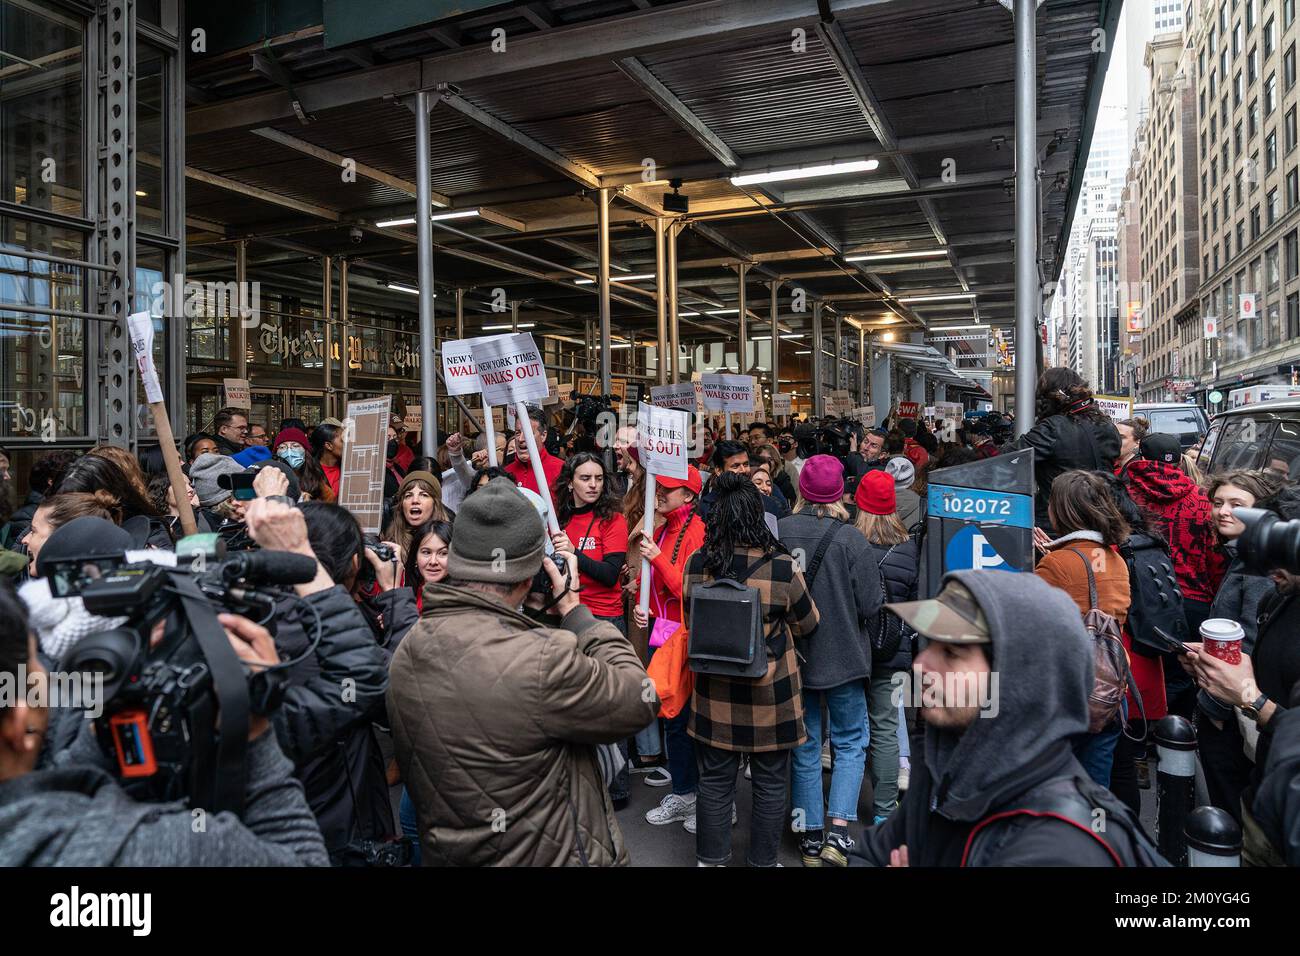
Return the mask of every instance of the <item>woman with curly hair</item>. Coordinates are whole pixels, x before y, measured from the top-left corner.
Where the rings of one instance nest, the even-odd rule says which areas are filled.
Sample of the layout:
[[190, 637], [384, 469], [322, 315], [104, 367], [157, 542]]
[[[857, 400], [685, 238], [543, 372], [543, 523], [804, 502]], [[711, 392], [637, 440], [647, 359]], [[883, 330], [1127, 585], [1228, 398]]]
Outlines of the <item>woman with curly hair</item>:
[[1018, 440], [1016, 447], [1034, 450], [1037, 491], [1035, 502], [1035, 524], [1046, 532], [1052, 527], [1048, 515], [1048, 503], [1052, 484], [1059, 475], [1074, 469], [1110, 471], [1120, 454], [1120, 436], [1115, 426], [1097, 405], [1089, 387], [1077, 373], [1067, 367], [1054, 367], [1046, 370], [1039, 380], [1036, 396], [1036, 424]]
[[[766, 525], [761, 496], [747, 475], [725, 472], [713, 477], [716, 499], [708, 511], [704, 544], [686, 563], [682, 593], [721, 578], [739, 580], [758, 591], [768, 664], [764, 676], [751, 679], [696, 673], [687, 733], [694, 739], [699, 772], [697, 807], [686, 828], [697, 831], [697, 863], [706, 866], [726, 865], [731, 855], [731, 827], [735, 820], [736, 781], [742, 754], [750, 754], [753, 801], [748, 861], [753, 866], [776, 867], [789, 794], [791, 752], [806, 739], [803, 702], [794, 637], [809, 637], [818, 625], [818, 613], [799, 567]], [[683, 602], [684, 623], [690, 628], [690, 601]]]

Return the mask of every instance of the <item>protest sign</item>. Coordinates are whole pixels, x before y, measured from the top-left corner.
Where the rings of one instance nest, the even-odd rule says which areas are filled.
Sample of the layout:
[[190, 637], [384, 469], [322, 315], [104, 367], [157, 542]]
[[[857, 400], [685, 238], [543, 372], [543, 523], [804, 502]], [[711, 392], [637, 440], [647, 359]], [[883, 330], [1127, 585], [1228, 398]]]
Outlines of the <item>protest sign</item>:
[[348, 402], [344, 425], [344, 452], [342, 460], [338, 504], [352, 513], [366, 534], [379, 534], [382, 520], [387, 430], [390, 419], [392, 396], [384, 396], [380, 398]]
[[229, 378], [223, 378], [223, 386], [226, 407], [251, 410], [251, 398], [249, 381], [245, 379]]
[[753, 396], [754, 380], [753, 376], [718, 373], [703, 373], [700, 378], [703, 394], [704, 407], [709, 410], [729, 412], [752, 412], [754, 404]]
[[443, 341], [441, 351], [445, 386], [448, 395], [460, 395], [478, 393], [481, 387], [473, 355], [473, 344], [477, 339]]
[[773, 393], [772, 398], [772, 413], [774, 417], [786, 416], [787, 417], [792, 414], [792, 395], [788, 393]]
[[693, 411], [697, 410], [697, 395], [695, 382], [683, 382], [675, 384], [659, 386], [651, 386], [650, 391], [651, 399], [654, 405], [660, 408]]
[[152, 316], [147, 310], [129, 315], [128, 326], [129, 335], [147, 402], [151, 404], [163, 401], [163, 395], [153, 356], [154, 329]]
[[1132, 417], [1133, 402], [1131, 397], [1125, 396], [1103, 395], [1099, 394], [1094, 396], [1095, 401], [1099, 408], [1115, 423]]
[[471, 339], [471, 351], [481, 384], [485, 405], [502, 405], [517, 402], [536, 402], [548, 395], [547, 379], [541, 353], [530, 332], [521, 332]]

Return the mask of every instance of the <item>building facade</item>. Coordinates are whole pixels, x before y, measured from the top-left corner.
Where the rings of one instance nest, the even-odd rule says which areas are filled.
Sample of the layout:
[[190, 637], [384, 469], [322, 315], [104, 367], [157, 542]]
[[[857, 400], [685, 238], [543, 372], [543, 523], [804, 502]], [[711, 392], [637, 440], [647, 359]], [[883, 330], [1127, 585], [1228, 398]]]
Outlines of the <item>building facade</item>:
[[1136, 398], [1147, 402], [1180, 400], [1190, 392], [1194, 383], [1184, 365], [1183, 348], [1175, 317], [1183, 314], [1189, 303], [1198, 302], [1200, 284], [1197, 161], [1196, 102], [1190, 58], [1179, 35], [1167, 35], [1148, 44], [1145, 61], [1151, 78], [1140, 162], [1136, 173], [1139, 233], [1141, 289], [1141, 351]]
[[[1189, 44], [1195, 58], [1201, 285], [1199, 294], [1201, 315], [1217, 318], [1218, 338], [1195, 342], [1194, 323], [1183, 330], [1184, 353], [1199, 353], [1207, 369], [1195, 392], [1202, 400], [1211, 392], [1287, 379], [1300, 359], [1300, 156], [1297, 127], [1300, 93], [1297, 83], [1297, 43], [1300, 38], [1296, 0], [1226, 2], [1199, 4], [1189, 22]], [[1254, 308], [1243, 311], [1243, 296], [1253, 297]]]

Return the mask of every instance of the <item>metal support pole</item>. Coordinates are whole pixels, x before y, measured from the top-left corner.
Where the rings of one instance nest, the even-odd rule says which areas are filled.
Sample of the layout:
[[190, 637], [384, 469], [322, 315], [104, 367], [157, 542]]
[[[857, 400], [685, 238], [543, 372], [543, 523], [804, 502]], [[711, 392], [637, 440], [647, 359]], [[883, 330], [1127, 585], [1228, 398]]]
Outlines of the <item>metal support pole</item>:
[[518, 333], [518, 315], [519, 303], [516, 301], [510, 301], [511, 319], [511, 329], [512, 333]]
[[813, 307], [812, 336], [813, 343], [810, 351], [813, 400], [813, 414], [817, 417], [822, 416], [824, 407], [822, 363], [822, 316], [823, 302], [816, 300]]
[[338, 266], [339, 280], [338, 311], [339, 319], [340, 385], [342, 407], [346, 408], [350, 382], [350, 348], [351, 340], [349, 314], [349, 261], [345, 258], [341, 258]]
[[739, 368], [738, 374], [748, 374], [751, 364], [749, 357], [749, 342], [747, 320], [746, 289], [746, 274], [750, 267], [749, 263], [741, 262], [738, 266], [738, 339], [737, 351]]
[[680, 376], [679, 311], [677, 281], [677, 237], [682, 227], [679, 222], [671, 222], [667, 228], [667, 285], [668, 291], [667, 300], [669, 331], [669, 384], [677, 384]]
[[432, 359], [436, 349], [434, 268], [431, 211], [431, 168], [429, 123], [430, 93], [420, 90], [415, 97], [417, 196], [417, 245], [418, 267], [420, 350], [425, 359], [420, 366], [422, 418], [422, 450], [425, 455], [433, 455], [437, 449], [437, 427], [436, 418], [437, 396], [436, 366]]
[[[236, 310], [232, 339], [233, 339], [232, 350], [235, 363], [235, 377], [239, 379], [247, 379], [247, 328], [246, 319], [242, 308]], [[247, 274], [247, 239], [241, 239], [236, 243], [235, 254], [235, 281], [241, 307], [249, 298], [246, 292], [248, 279]]]
[[1016, 50], [1016, 291], [1015, 435], [1020, 435], [1030, 430], [1034, 421], [1034, 397], [1037, 373], [1034, 342], [1037, 332], [1037, 314], [1040, 307], [1038, 292], [1037, 179], [1036, 85], [1037, 81], [1036, 0], [1016, 0], [1014, 7]]
[[768, 282], [770, 296], [769, 309], [771, 332], [771, 342], [773, 394], [781, 392], [780, 379], [780, 340], [778, 302], [778, 291], [779, 283], [776, 279]]
[[611, 393], [611, 354], [612, 336], [611, 331], [609, 273], [610, 265], [609, 208], [613, 193], [612, 188], [601, 188], [593, 196], [597, 206], [598, 246], [598, 268], [597, 277], [599, 308], [599, 347], [600, 389], [603, 396]]
[[458, 287], [455, 292], [456, 326], [458, 339], [463, 339], [465, 334], [464, 325], [464, 300], [465, 290]]
[[664, 229], [668, 221], [661, 216], [656, 216], [654, 225], [655, 235], [655, 331], [658, 337], [655, 341], [655, 350], [659, 356], [658, 380], [660, 385], [668, 385], [668, 310], [667, 265], [664, 259]]
[[327, 415], [334, 416], [337, 410], [333, 386], [332, 365], [333, 344], [335, 340], [333, 310], [332, 256], [322, 256], [321, 315], [324, 328], [324, 374], [323, 385], [325, 393], [325, 407]]
[[834, 389], [840, 389], [844, 387], [842, 352], [843, 340], [843, 320], [841, 315], [837, 312], [834, 322], [835, 347], [834, 356]]
[[870, 404], [868, 388], [868, 372], [869, 358], [866, 351], [867, 346], [865, 329], [859, 328], [859, 365], [858, 402], [860, 406]]

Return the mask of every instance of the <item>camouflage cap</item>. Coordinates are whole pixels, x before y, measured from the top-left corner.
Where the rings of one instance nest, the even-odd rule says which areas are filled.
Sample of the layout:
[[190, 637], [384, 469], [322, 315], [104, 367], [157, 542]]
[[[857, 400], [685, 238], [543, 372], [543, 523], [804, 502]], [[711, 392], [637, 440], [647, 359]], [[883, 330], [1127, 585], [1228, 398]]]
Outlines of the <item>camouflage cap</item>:
[[949, 581], [936, 598], [911, 602], [889, 603], [885, 605], [922, 636], [930, 640], [958, 644], [991, 644], [991, 633], [985, 616], [971, 592], [963, 585], [955, 581]]

